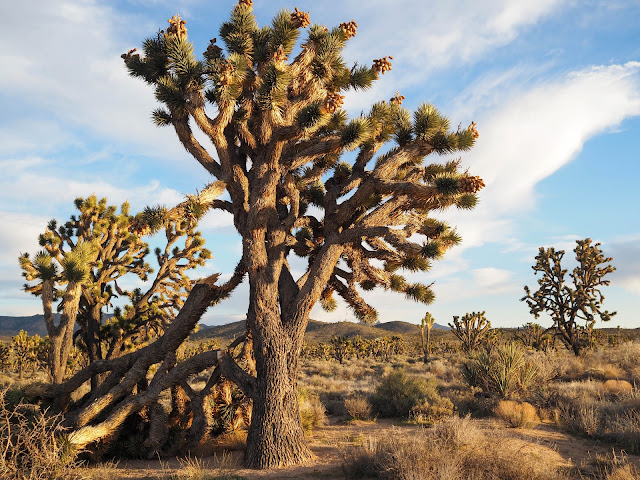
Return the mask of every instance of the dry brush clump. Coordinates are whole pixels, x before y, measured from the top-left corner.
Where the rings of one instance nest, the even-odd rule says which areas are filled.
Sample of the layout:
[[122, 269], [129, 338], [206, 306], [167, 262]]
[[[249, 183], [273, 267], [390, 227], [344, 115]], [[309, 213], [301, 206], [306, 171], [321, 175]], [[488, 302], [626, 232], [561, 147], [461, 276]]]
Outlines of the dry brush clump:
[[507, 400], [501, 400], [494, 411], [495, 415], [499, 418], [505, 421], [511, 426], [515, 428], [530, 428], [540, 423], [540, 419], [534, 406], [527, 402], [519, 402]]
[[365, 421], [373, 419], [373, 408], [366, 395], [359, 393], [355, 393], [345, 399], [345, 408], [353, 420], [363, 420]]
[[7, 395], [7, 390], [0, 390], [0, 478], [8, 480], [44, 480], [73, 479], [78, 478], [74, 472], [76, 465], [76, 453], [65, 437], [63, 429], [60, 424], [61, 416], [51, 416], [37, 405], [22, 403], [13, 404], [8, 402]]
[[557, 423], [571, 433], [612, 443], [630, 453], [640, 453], [640, 399], [635, 391], [623, 381], [601, 381], [589, 379], [588, 380], [567, 382], [555, 382], [536, 392], [536, 402], [540, 408], [551, 413]]
[[323, 425], [326, 423], [326, 410], [318, 395], [303, 388], [300, 388], [298, 393], [299, 407], [299, 411], [301, 423], [306, 433], [310, 433], [313, 429]]
[[498, 479], [502, 480], [543, 479], [548, 480], [569, 478], [552, 462], [544, 461], [534, 452], [526, 452], [517, 442], [506, 442], [494, 437], [495, 433], [488, 434], [480, 430], [470, 418], [453, 417], [430, 429], [422, 429], [411, 435], [392, 435], [379, 439], [371, 439], [362, 446], [345, 451], [343, 469], [348, 478], [382, 478], [390, 480], [445, 480]]

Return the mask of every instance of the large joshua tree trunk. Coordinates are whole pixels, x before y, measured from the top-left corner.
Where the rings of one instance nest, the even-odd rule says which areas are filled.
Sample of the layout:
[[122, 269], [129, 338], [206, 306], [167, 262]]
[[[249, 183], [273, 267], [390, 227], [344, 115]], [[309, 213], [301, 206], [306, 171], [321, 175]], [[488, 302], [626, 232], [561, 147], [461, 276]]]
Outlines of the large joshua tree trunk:
[[50, 280], [43, 282], [42, 293], [42, 299], [45, 315], [45, 322], [50, 341], [50, 345], [48, 354], [50, 374], [54, 383], [58, 384], [62, 382], [66, 373], [67, 361], [73, 345], [73, 331], [75, 323], [81, 291], [81, 285], [74, 282], [70, 282], [65, 292], [63, 299], [63, 311], [59, 325], [55, 325], [51, 306], [53, 295], [53, 282]]
[[282, 334], [274, 332], [263, 343], [261, 352], [256, 354], [257, 383], [253, 398], [253, 408], [251, 425], [248, 433], [245, 457], [245, 465], [254, 468], [266, 468], [293, 465], [309, 459], [312, 455], [305, 441], [298, 408], [297, 375], [297, 364], [298, 356], [297, 347], [288, 342], [278, 341]]
[[256, 380], [253, 401], [252, 421], [248, 432], [245, 465], [254, 468], [267, 468], [298, 464], [309, 459], [312, 455], [304, 439], [304, 432], [300, 421], [297, 386], [298, 362], [301, 344], [300, 338], [292, 338], [283, 326], [288, 322], [283, 322], [277, 307], [269, 309], [269, 304], [262, 299], [255, 301], [256, 297], [253, 293], [250, 298], [256, 303], [254, 308], [261, 313], [249, 318], [252, 331], [254, 352], [256, 367]]

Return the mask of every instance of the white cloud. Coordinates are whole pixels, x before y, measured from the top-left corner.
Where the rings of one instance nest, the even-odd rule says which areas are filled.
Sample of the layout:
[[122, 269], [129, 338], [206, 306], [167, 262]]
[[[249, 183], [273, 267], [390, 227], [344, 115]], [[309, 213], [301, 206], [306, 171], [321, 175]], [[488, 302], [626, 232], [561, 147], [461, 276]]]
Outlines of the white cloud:
[[612, 265], [616, 267], [616, 271], [611, 274], [612, 286], [621, 286], [630, 293], [640, 296], [640, 234], [615, 239], [602, 246], [606, 256], [612, 257]]
[[[480, 203], [473, 212], [446, 212], [444, 217], [457, 225], [465, 241], [462, 247], [478, 246], [488, 242], [517, 243], [512, 230], [513, 221], [519, 213], [533, 209], [536, 205], [535, 188], [537, 184], [574, 159], [589, 139], [618, 126], [623, 120], [640, 114], [640, 62], [630, 62], [626, 64], [591, 68], [569, 74], [563, 78], [533, 86], [506, 91], [500, 82], [496, 83], [496, 91], [479, 97], [481, 101], [475, 105], [480, 136], [473, 150], [463, 156], [464, 164], [470, 166], [471, 173], [482, 177], [488, 186], [480, 192]], [[485, 103], [497, 106], [487, 111], [483, 110]]]
[[523, 28], [534, 24], [566, 4], [566, 0], [543, 0], [536, 2], [524, 0], [491, 0], [480, 2], [469, 0], [453, 2], [438, 0], [427, 3], [415, 0], [401, 0], [394, 2], [378, 0], [367, 3], [367, 9], [363, 9], [361, 2], [351, 0], [340, 6], [340, 10], [347, 16], [353, 16], [361, 26], [356, 37], [350, 43], [350, 48], [358, 51], [359, 57], [375, 59], [385, 55], [393, 55], [397, 62], [417, 69], [416, 75], [430, 71], [434, 68], [461, 62], [465, 63], [476, 61], [490, 49], [510, 43]]
[[618, 125], [626, 118], [640, 114], [640, 62], [630, 62], [624, 65], [597, 67], [571, 74], [563, 80], [538, 86], [529, 91], [515, 93], [504, 106], [479, 122], [481, 136], [475, 148], [467, 158], [474, 171], [483, 177], [488, 186], [482, 194], [483, 203], [502, 213], [532, 206], [533, 188], [538, 182], [552, 174], [575, 157], [588, 139]]
[[[50, 2], [36, 0], [14, 3], [11, 8], [11, 21], [6, 24], [0, 37], [0, 59], [4, 65], [11, 65], [11, 75], [0, 75], [0, 89], [12, 93], [12, 100], [25, 106], [39, 109], [42, 117], [69, 122], [77, 128], [82, 128], [130, 146], [144, 146], [144, 153], [153, 155], [185, 154], [175, 137], [159, 131], [150, 121], [150, 113], [155, 107], [153, 92], [141, 81], [128, 76], [120, 55], [158, 27], [131, 15], [122, 15], [103, 3], [94, 1], [79, 2], [68, 0]], [[16, 144], [34, 142], [33, 129], [27, 128], [22, 132], [23, 138], [13, 139]], [[23, 122], [21, 108], [15, 114], [19, 122]], [[39, 113], [31, 113], [30, 120]]]
[[[536, 2], [524, 0], [489, 0], [480, 2], [469, 0], [453, 2], [437, 0], [426, 3], [414, 0], [401, 0], [394, 2], [379, 0], [367, 3], [368, 8], [363, 10], [361, 2], [350, 0], [339, 7], [344, 16], [355, 18], [359, 25], [358, 34], [349, 42], [345, 54], [347, 59], [366, 63], [374, 59], [389, 55], [393, 56], [393, 70], [380, 80], [373, 89], [362, 93], [350, 93], [347, 98], [347, 107], [356, 112], [383, 98], [390, 98], [395, 90], [425, 84], [427, 78], [438, 70], [453, 65], [461, 66], [479, 61], [489, 52], [512, 42], [524, 30], [554, 13], [569, 2], [565, 0], [543, 0]], [[335, 9], [326, 8], [327, 21], [334, 21]]]
[[485, 267], [487, 268], [474, 269], [472, 272], [475, 283], [488, 289], [493, 291], [497, 291], [504, 288], [510, 284], [511, 277], [512, 275], [510, 271], [491, 267]]
[[162, 204], [169, 206], [175, 205], [184, 199], [184, 195], [172, 189], [164, 187], [156, 180], [151, 180], [146, 184], [138, 185], [132, 188], [116, 186], [109, 182], [102, 180], [84, 180], [44, 174], [40, 172], [27, 172], [19, 175], [4, 184], [0, 196], [6, 205], [15, 208], [21, 209], [28, 205], [40, 205], [42, 209], [49, 211], [60, 209], [71, 211], [73, 207], [72, 202], [76, 197], [86, 197], [95, 193], [99, 198], [106, 197], [110, 204], [120, 204], [125, 201], [129, 201], [134, 211], [139, 210], [147, 205]]
[[[20, 278], [18, 262], [18, 256], [22, 253], [26, 252], [33, 253], [39, 248], [38, 243], [38, 236], [45, 228], [49, 218], [41, 216], [29, 214], [19, 214], [0, 211], [0, 223], [6, 227], [0, 230], [0, 243], [3, 247], [0, 250], [0, 265], [5, 268], [0, 268], [0, 279], [6, 280], [13, 278]], [[6, 272], [8, 268], [12, 271], [10, 273]]]

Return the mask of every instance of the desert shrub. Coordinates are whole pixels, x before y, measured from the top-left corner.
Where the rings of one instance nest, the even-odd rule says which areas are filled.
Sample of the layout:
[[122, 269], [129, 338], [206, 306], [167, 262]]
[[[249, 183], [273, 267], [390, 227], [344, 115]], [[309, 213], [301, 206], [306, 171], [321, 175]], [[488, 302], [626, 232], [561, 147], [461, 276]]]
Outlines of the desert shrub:
[[630, 464], [627, 464], [622, 466], [617, 467], [606, 473], [606, 476], [602, 477], [605, 480], [636, 480], [640, 479], [640, 473], [637, 468]]
[[64, 435], [59, 416], [50, 416], [37, 405], [21, 403], [11, 407], [5, 400], [6, 390], [0, 390], [0, 453], [0, 478], [8, 480], [72, 479], [78, 477], [74, 474], [75, 460], [75, 452]]
[[480, 444], [485, 437], [483, 433], [477, 426], [474, 420], [473, 421], [469, 415], [462, 417], [453, 416], [435, 425], [431, 430], [431, 435], [435, 441], [454, 449]]
[[640, 413], [636, 410], [628, 410], [623, 413], [615, 416], [612, 420], [605, 425], [605, 433], [602, 435], [603, 439], [608, 440], [622, 448], [629, 453], [640, 454]]
[[354, 419], [361, 420], [370, 420], [373, 416], [373, 409], [366, 395], [358, 393], [346, 398], [344, 402], [345, 407], [350, 416]]
[[454, 411], [454, 406], [451, 400], [448, 398], [437, 396], [428, 400], [424, 400], [416, 405], [411, 410], [410, 417], [414, 422], [422, 424], [432, 424], [436, 422], [452, 415]]
[[582, 379], [589, 379], [603, 381], [607, 378], [607, 374], [604, 368], [598, 367], [594, 367], [586, 370], [580, 377]]
[[595, 470], [595, 477], [605, 480], [640, 480], [640, 472], [636, 466], [628, 462], [628, 458], [622, 453], [616, 454], [615, 449], [612, 454], [603, 456], [597, 453], [594, 462], [596, 467]]
[[590, 404], [584, 402], [573, 405], [562, 405], [559, 409], [559, 423], [566, 428], [570, 432], [586, 436], [594, 437], [599, 434], [602, 423], [598, 404]]
[[[223, 454], [222, 465], [212, 468], [210, 464], [196, 457], [187, 457], [179, 460], [180, 468], [177, 472], [168, 472], [159, 477], [162, 480], [245, 480], [245, 478], [231, 473], [226, 466], [227, 462]], [[163, 465], [166, 469], [169, 465]]]
[[[538, 392], [539, 404], [548, 411], [554, 412], [557, 423], [564, 428], [572, 433], [610, 442], [630, 453], [640, 453], [640, 405], [633, 392], [621, 394], [609, 392], [603, 383], [592, 380], [578, 382], [564, 382], [552, 385], [548, 389]], [[620, 384], [609, 384], [611, 391]], [[624, 385], [614, 390], [625, 389]]]
[[528, 357], [528, 360], [535, 366], [536, 374], [535, 382], [539, 385], [545, 385], [549, 382], [559, 377], [561, 373], [561, 368], [559, 364], [557, 356], [546, 352], [531, 352]]
[[475, 427], [474, 422], [468, 419], [453, 418], [438, 424], [435, 428], [422, 430], [410, 435], [391, 435], [377, 440], [371, 439], [359, 447], [353, 448], [344, 455], [343, 470], [348, 478], [382, 478], [390, 480], [457, 480], [486, 479], [519, 480], [523, 479], [540, 480], [551, 480], [565, 478], [553, 462], [541, 462], [538, 456], [524, 453], [519, 445], [514, 442], [502, 442], [490, 437]]
[[428, 372], [437, 378], [442, 382], [450, 383], [459, 382], [460, 380], [460, 367], [457, 358], [448, 357], [450, 358], [444, 359], [439, 358], [431, 361], [425, 365]]
[[633, 391], [633, 387], [628, 381], [624, 380], [615, 380], [611, 379], [604, 382], [603, 387], [604, 391], [608, 393], [619, 395], [631, 394]]
[[505, 421], [513, 427], [516, 428], [530, 428], [538, 424], [540, 421], [535, 408], [529, 402], [518, 402], [506, 400], [501, 400], [498, 404], [494, 412], [497, 417]]
[[303, 429], [308, 432], [312, 431], [313, 429], [326, 423], [326, 415], [324, 406], [317, 395], [301, 387], [298, 394], [299, 400], [299, 411]]
[[432, 405], [439, 405], [442, 400], [437, 390], [437, 380], [430, 378], [409, 376], [403, 368], [389, 372], [381, 378], [370, 399], [374, 412], [383, 417], [399, 417], [408, 418], [414, 407], [425, 404]]
[[567, 402], [568, 401], [589, 401], [593, 402], [602, 400], [604, 397], [603, 383], [592, 380], [587, 380], [583, 381], [563, 382], [554, 385], [553, 391], [557, 394], [558, 400]]

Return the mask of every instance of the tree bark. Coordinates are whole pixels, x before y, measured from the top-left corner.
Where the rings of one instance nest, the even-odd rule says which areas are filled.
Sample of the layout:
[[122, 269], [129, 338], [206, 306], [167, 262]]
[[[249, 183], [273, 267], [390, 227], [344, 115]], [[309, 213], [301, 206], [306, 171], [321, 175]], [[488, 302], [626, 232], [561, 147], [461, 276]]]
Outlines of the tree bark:
[[82, 286], [78, 283], [70, 282], [65, 292], [63, 299], [63, 311], [59, 325], [56, 327], [47, 323], [48, 332], [51, 344], [49, 353], [50, 371], [53, 382], [59, 384], [63, 382], [66, 371], [67, 362], [73, 343], [73, 330], [75, 325], [81, 291]]
[[250, 468], [274, 468], [299, 464], [313, 457], [306, 443], [300, 419], [297, 386], [297, 367], [297, 356], [296, 352], [286, 352], [287, 342], [277, 342], [269, 341], [267, 346], [260, 355], [256, 355], [257, 382], [253, 400], [253, 407], [251, 423], [248, 434], [245, 456], [245, 465]]
[[[255, 359], [256, 379], [252, 397], [253, 407], [251, 422], [248, 432], [244, 463], [248, 468], [274, 468], [299, 464], [313, 457], [306, 443], [300, 419], [297, 385], [298, 360], [309, 312], [295, 312], [304, 316], [300, 318], [293, 318], [287, 314], [283, 315], [277, 299], [288, 296], [281, 290], [279, 296], [277, 285], [271, 285], [258, 275], [252, 281], [250, 273], [250, 294], [247, 320], [253, 340], [253, 351]], [[289, 330], [285, 326], [302, 322], [304, 328]]]

